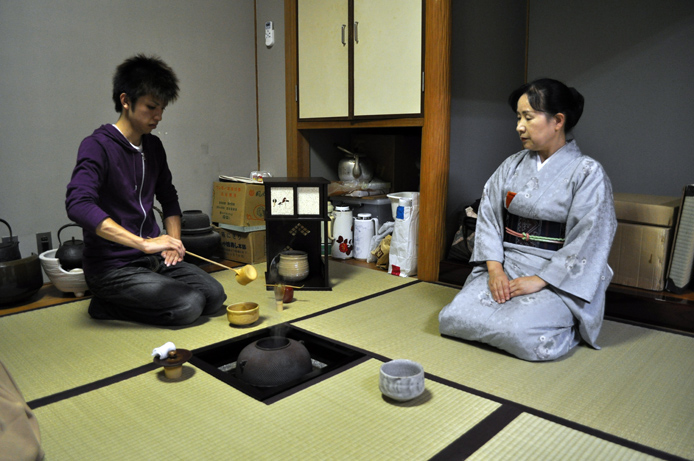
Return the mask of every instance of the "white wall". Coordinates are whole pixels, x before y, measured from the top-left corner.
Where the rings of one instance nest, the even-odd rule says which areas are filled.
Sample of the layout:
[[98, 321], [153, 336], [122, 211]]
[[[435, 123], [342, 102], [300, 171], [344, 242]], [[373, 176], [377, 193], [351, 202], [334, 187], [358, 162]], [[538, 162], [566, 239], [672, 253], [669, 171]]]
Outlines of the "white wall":
[[[258, 97], [258, 128], [260, 159], [260, 168], [271, 172], [272, 176], [286, 176], [287, 169], [286, 152], [286, 117], [285, 84], [284, 0], [261, 0], [256, 2], [258, 81], [259, 92]], [[273, 21], [275, 32], [275, 44], [269, 48], [264, 45], [264, 26], [267, 21]]]
[[[81, 140], [103, 123], [113, 123], [118, 119], [110, 97], [112, 76], [116, 65], [137, 52], [160, 55], [174, 70], [180, 79], [180, 99], [168, 107], [157, 131], [165, 146], [183, 209], [211, 210], [211, 184], [220, 174], [245, 175], [258, 168], [257, 150], [254, 15], [254, 0], [201, 0], [193, 2], [182, 0], [63, 0], [57, 3], [38, 0], [0, 0], [0, 182], [0, 217], [8, 221], [19, 238], [23, 257], [36, 251], [36, 232], [53, 232], [53, 246], [57, 247], [56, 231], [68, 221], [64, 207], [65, 192]], [[0, 228], [0, 235], [7, 236], [7, 230]]]

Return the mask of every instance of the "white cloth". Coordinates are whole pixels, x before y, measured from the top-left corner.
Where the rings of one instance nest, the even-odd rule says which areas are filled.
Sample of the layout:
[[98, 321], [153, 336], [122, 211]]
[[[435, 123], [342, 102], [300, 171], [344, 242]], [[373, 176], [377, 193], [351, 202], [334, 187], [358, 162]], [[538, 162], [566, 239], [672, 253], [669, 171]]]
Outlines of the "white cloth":
[[160, 359], [165, 359], [168, 357], [168, 353], [171, 351], [175, 351], [176, 350], [176, 346], [172, 342], [168, 342], [163, 345], [157, 348], [154, 348], [151, 355], [154, 357], [158, 355]]

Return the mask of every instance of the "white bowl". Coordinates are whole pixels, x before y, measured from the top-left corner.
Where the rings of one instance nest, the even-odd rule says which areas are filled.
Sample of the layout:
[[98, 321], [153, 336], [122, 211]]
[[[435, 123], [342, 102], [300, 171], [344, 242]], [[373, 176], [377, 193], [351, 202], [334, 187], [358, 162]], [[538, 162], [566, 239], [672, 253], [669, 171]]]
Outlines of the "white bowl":
[[380, 369], [379, 382], [379, 388], [384, 395], [398, 401], [405, 401], [413, 399], [419, 396], [423, 393], [425, 388], [424, 381], [424, 372], [423, 368], [419, 363], [405, 359], [397, 359], [383, 364]]
[[66, 271], [60, 266], [59, 259], [54, 257], [58, 249], [53, 249], [40, 254], [39, 257], [42, 267], [55, 287], [61, 291], [67, 293], [72, 292], [77, 297], [83, 297], [88, 288], [82, 269], [74, 269], [71, 271]]
[[395, 219], [397, 214], [397, 209], [399, 202], [400, 198], [407, 198], [412, 199], [413, 203], [418, 205], [419, 192], [399, 192], [395, 193], [391, 193], [386, 196], [390, 199], [393, 219]]

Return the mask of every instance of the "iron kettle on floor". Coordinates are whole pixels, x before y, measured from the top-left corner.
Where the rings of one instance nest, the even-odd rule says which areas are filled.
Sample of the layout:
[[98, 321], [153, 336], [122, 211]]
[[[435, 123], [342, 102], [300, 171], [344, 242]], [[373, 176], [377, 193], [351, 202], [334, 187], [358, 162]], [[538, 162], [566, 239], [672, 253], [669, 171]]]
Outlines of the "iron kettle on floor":
[[61, 243], [60, 234], [62, 230], [68, 227], [81, 227], [75, 223], [70, 223], [61, 227], [58, 232], [59, 247], [56, 253], [55, 257], [58, 258], [60, 265], [66, 272], [77, 268], [82, 268], [82, 263], [84, 244], [82, 240], [76, 240], [73, 236], [70, 241], [66, 241], [65, 243]]
[[0, 262], [6, 262], [13, 261], [21, 259], [21, 256], [19, 248], [19, 244], [16, 240], [15, 242], [12, 234], [12, 230], [8, 222], [0, 218], [0, 222], [4, 223], [9, 230], [10, 235], [9, 237], [9, 241], [0, 243]]

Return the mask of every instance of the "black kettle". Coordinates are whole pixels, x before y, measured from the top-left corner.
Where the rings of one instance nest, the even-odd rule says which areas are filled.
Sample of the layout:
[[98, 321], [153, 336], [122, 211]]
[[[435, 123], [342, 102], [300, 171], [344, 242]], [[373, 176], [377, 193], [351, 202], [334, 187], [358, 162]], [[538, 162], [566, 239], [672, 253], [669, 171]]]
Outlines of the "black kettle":
[[18, 242], [14, 241], [11, 228], [9, 224], [4, 220], [0, 218], [0, 221], [8, 227], [10, 235], [8, 242], [0, 243], [0, 262], [7, 262], [21, 259], [21, 255], [19, 249]]
[[63, 245], [60, 238], [60, 232], [67, 227], [81, 227], [75, 223], [70, 223], [61, 227], [58, 232], [59, 247], [55, 255], [58, 259], [61, 267], [66, 271], [69, 271], [76, 268], [82, 268], [82, 259], [84, 244], [82, 240], [76, 240], [73, 236], [70, 241], [66, 241]]

